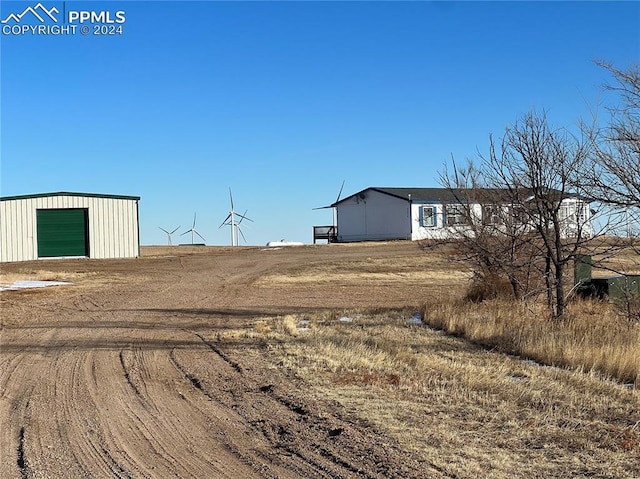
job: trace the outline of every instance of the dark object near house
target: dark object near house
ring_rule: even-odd
[[[620,300],[627,300],[633,297],[640,297],[640,275],[615,275],[593,278],[592,275],[592,261],[591,256],[585,255],[581,255],[576,258],[574,268],[574,279],[577,293],[580,297],[589,298]]]
[[[614,300],[625,300],[634,297],[640,296],[640,275],[621,275],[602,278],[596,278],[592,279],[591,284],[595,292],[595,296],[601,299],[608,297]]]

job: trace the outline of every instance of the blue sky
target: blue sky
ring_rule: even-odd
[[[62,191],[139,195],[141,244],[166,244],[166,236],[158,227],[169,229],[182,225],[173,241],[190,242],[190,235],[177,236],[191,227],[194,211],[198,216],[196,228],[210,244],[230,244],[229,228],[218,228],[229,210],[228,193],[232,187],[237,210],[255,220],[243,229],[249,245],[282,239],[311,243],[313,225],[332,224],[331,210],[312,210],[335,201],[342,181],[346,180],[343,196],[370,186],[403,187],[438,186],[438,174],[452,155],[461,161],[487,151],[489,133],[499,138],[506,126],[531,109],[546,110],[552,125],[571,127],[610,100],[602,85],[611,77],[593,61],[606,60],[623,69],[640,58],[640,2],[177,2],[161,1],[61,2],[41,0],[44,8],[68,11],[126,12],[121,35],[1,34],[1,137],[0,192],[3,196]],[[39,3],[35,2],[1,2],[1,19]],[[36,19],[25,16],[21,23],[38,24]]]

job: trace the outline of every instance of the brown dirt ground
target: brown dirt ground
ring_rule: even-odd
[[[384,257],[404,257],[407,263],[420,252],[413,243],[383,244],[337,245],[280,249],[238,248],[147,247],[137,260],[61,260],[6,264],[1,267],[4,279],[51,278],[73,281],[72,286],[0,293],[2,320],[0,344],[0,478],[131,477],[255,478],[428,477],[438,472],[405,453],[394,441],[380,436],[371,425],[349,416],[338,404],[309,397],[295,379],[261,364],[256,354],[243,355],[237,348],[227,351],[223,342],[212,342],[215,332],[251,324],[254,318],[331,308],[404,306],[421,295],[421,280],[369,281],[360,284],[352,279],[287,284],[277,279],[309,263],[353,264],[355,269]]]
[[[445,293],[465,282],[466,274],[436,255],[426,255],[412,242],[324,245],[280,249],[203,247],[145,247],[141,258],[133,260],[59,260],[4,264],[1,268],[0,283],[20,279],[70,280],[71,286],[0,292],[0,478],[284,478],[428,478],[457,477],[423,456],[413,454],[392,437],[328,396],[324,398],[284,367],[276,368],[258,340],[225,340],[231,331],[254,329],[265,318],[333,310],[338,314],[360,308],[401,308],[418,305],[426,295]],[[441,270],[441,274],[430,277],[428,271]]]

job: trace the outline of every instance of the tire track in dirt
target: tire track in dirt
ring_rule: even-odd
[[[30,476],[28,467],[28,463],[25,457],[24,449],[25,433],[25,428],[21,427],[19,432],[17,454],[17,458],[16,462],[19,469],[21,478],[24,479],[29,479]]]
[[[116,451],[122,462],[129,465],[128,469],[145,475],[154,473],[150,470],[146,470],[146,461],[156,461],[160,463],[178,464],[178,459],[174,453],[174,448],[163,440],[163,433],[159,418],[154,414],[147,413],[154,407],[149,407],[150,398],[142,395],[141,391],[135,386],[130,377],[126,379],[126,365],[124,371],[119,373],[124,380],[112,392],[107,405],[105,386],[102,380],[97,379],[91,386],[90,393],[98,403],[98,409],[108,410],[114,413],[100,419],[101,432],[105,443],[103,447],[104,451]],[[104,366],[109,363],[96,357],[93,363],[99,367],[98,378],[107,377],[112,377],[113,372],[108,371]],[[179,444],[180,438],[173,438],[169,437],[169,441]],[[123,354],[123,350],[119,350],[117,355]]]
[[[295,415],[293,423],[276,424],[277,430],[274,436],[273,431],[274,425],[262,423],[263,434],[268,437],[275,438],[275,445],[284,449],[312,465],[318,470],[326,472],[329,477],[349,477],[349,473],[356,474],[360,477],[373,479],[380,476],[371,474],[345,457],[344,451],[341,453],[329,450],[326,446],[329,439],[343,433],[344,428],[337,426],[324,418],[314,415],[308,407],[302,403],[277,394],[271,384],[258,389],[266,395]],[[310,425],[319,434],[314,436],[309,434]],[[303,435],[306,439],[303,444],[300,440]]]
[[[21,478],[24,479],[29,479],[31,475],[29,464],[25,451],[26,424],[28,423],[30,415],[30,398],[32,388],[29,388],[24,394],[20,396],[18,401],[15,405],[15,417],[18,418],[19,430],[17,436],[17,444],[15,454],[17,467]],[[8,426],[8,430],[13,429]]]
[[[202,342],[219,356],[227,363],[237,372],[242,375],[244,369],[236,362],[231,359],[218,347],[211,342],[205,339],[202,334],[193,331],[189,331],[199,338]]]
[[[23,296],[9,295],[11,336],[27,346],[24,352],[15,347],[4,353],[0,350],[1,385],[7,388],[0,395],[0,420],[9,424],[10,431],[0,431],[3,444],[1,452],[10,451],[11,465],[0,465],[0,478],[42,477],[196,478],[362,478],[425,477],[419,470],[400,464],[401,452],[394,450],[385,457],[384,446],[371,445],[376,441],[365,437],[369,431],[310,399],[275,372],[275,380],[260,362],[256,364],[214,339],[218,330],[237,326],[260,314],[274,314],[300,306],[309,307],[303,291],[295,290],[291,299],[252,284],[264,274],[296,264],[309,253],[293,251],[263,253],[256,249],[238,254],[230,251],[217,255],[181,255],[159,260],[69,262],[69,267],[99,272],[101,284]],[[119,277],[113,285],[103,280],[111,272]],[[27,397],[32,398],[28,410],[20,410]],[[55,262],[55,268],[64,269],[65,262]],[[125,280],[130,271],[133,275],[130,284]]]
[[[195,388],[208,398],[234,410],[273,447],[280,452],[281,459],[289,470],[296,470],[305,477],[347,478],[355,476],[364,478],[395,477],[391,475],[382,475],[377,472],[378,466],[361,467],[351,454],[343,449],[342,444],[332,447],[331,441],[336,435],[357,433],[352,425],[342,423],[336,417],[323,417],[313,412],[313,407],[296,398],[278,394],[273,385],[259,386],[260,378],[245,376],[237,371],[249,371],[225,355],[226,368],[214,368],[207,367],[212,361],[198,358],[202,363],[193,358],[183,364],[178,361],[175,352],[171,352],[176,366]],[[219,348],[208,341],[200,333],[192,332],[199,338],[216,354]],[[212,377],[207,378],[198,374],[197,370]],[[213,384],[221,384],[225,387],[213,388]],[[379,462],[383,462],[384,458],[379,458]],[[359,452],[355,457],[360,458]]]
[[[87,351],[73,351],[64,355],[61,362],[56,369],[68,374],[58,374],[56,384],[62,386],[56,392],[56,398],[59,398],[59,409],[62,413],[58,418],[59,441],[67,445],[73,456],[76,463],[85,477],[97,474],[96,470],[105,475],[115,475],[115,477],[130,477],[130,474],[125,467],[116,460],[102,444],[100,431],[95,429],[95,402],[86,397],[87,386],[86,373],[87,365],[91,365],[91,354]],[[95,369],[91,367],[92,376],[95,376]],[[89,428],[92,432],[90,435],[86,433]]]
[[[130,370],[127,366],[124,358],[125,350],[120,350],[118,355],[119,357],[120,363],[122,367],[125,379],[128,384],[134,392],[140,401],[145,405],[147,404],[145,396],[141,392],[138,388],[133,379],[132,374]]]
[[[0,477],[7,478],[14,477],[27,478],[36,477],[38,469],[38,460],[40,456],[39,439],[41,435],[42,423],[39,417],[39,407],[41,392],[41,384],[33,379],[39,379],[43,372],[48,370],[49,358],[24,352],[19,352],[14,355],[2,355],[3,359],[0,369],[0,415],[3,419],[0,431],[0,459]],[[40,340],[51,337],[51,332],[41,335]],[[3,342],[7,341],[7,336],[12,337],[12,334],[3,335]],[[9,457],[15,458],[13,462],[9,461]]]
[[[167,371],[167,365],[174,369],[167,352],[163,351],[143,351],[143,355],[152,354],[153,360],[146,360],[152,367],[147,382],[135,392],[124,376],[121,364],[118,364],[122,380],[119,389],[110,402],[111,407],[117,409],[117,421],[103,426],[108,449],[126,453],[129,469],[150,477],[164,477],[177,474],[182,477],[258,477],[257,473],[247,474],[249,468],[235,460],[231,460],[218,443],[224,428],[216,428],[215,424],[224,418],[225,412],[220,410],[210,411],[197,406],[191,400],[185,401],[190,395],[181,385],[180,377]],[[143,376],[137,376],[135,381],[129,373],[132,383],[136,382]],[[146,468],[146,464],[154,464],[155,469]],[[100,395],[100,384],[94,394]],[[126,438],[121,432],[128,428]],[[219,455],[227,458],[220,461]]]
[[[243,451],[251,449],[239,445],[245,441],[240,441],[236,434],[231,435],[224,431],[217,431],[219,439],[227,450],[250,468],[260,473],[260,477],[267,479],[276,479],[280,478],[283,471],[278,471],[278,464],[270,464],[274,459],[258,449],[253,449],[253,455]],[[208,401],[212,401],[225,408],[226,406],[215,393],[204,386],[202,381],[196,376],[188,371],[187,369],[177,358],[174,349],[170,354],[170,358],[174,366],[199,393],[206,397]],[[182,395],[183,400],[190,402],[190,399],[186,396]]]
[[[294,454],[282,448],[278,448],[278,454],[269,453],[273,445],[272,441],[263,442],[265,436],[261,434],[255,435],[260,432],[251,421],[247,421],[241,414],[237,417],[242,421],[244,431],[241,435],[224,433],[220,435],[221,439],[230,452],[237,456],[246,464],[261,473],[260,477],[271,478],[290,477],[291,473],[295,472],[295,477],[308,477],[337,478],[342,476],[318,474],[324,467],[319,468],[300,455]],[[226,409],[233,410],[234,414],[241,412],[235,403],[230,404],[225,394],[220,390],[209,387],[208,382],[188,370],[187,364],[191,365],[194,361],[188,361],[185,365],[176,357],[176,353],[172,350],[172,356],[175,366],[192,386],[209,401],[214,402]],[[240,375],[234,366],[226,362],[215,366],[214,371],[226,370],[232,374]],[[259,441],[252,441],[252,447],[247,447],[246,436],[254,436]],[[203,360],[208,364],[216,363],[207,356]],[[291,456],[296,456],[299,460],[292,461]],[[216,349],[210,348],[214,353]]]

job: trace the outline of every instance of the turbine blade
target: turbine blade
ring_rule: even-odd
[[[179,225],[178,227],[177,227],[170,233],[167,234],[172,234],[176,232],[180,227]]]
[[[201,235],[195,230],[194,229],[194,233],[198,236],[204,241],[206,241],[204,237]]]
[[[237,229],[240,234],[242,237],[245,243],[247,242],[245,237],[241,229],[238,227]]]
[[[230,201],[231,207],[231,211],[235,210],[234,209],[234,207],[232,195],[231,189],[229,186]]]
[[[248,210],[245,210],[244,214],[240,215],[241,214],[237,214],[238,217],[240,217],[240,219],[237,224],[240,225],[244,219],[249,219],[245,216]]]
[[[168,234],[172,234],[168,232],[168,231],[161,227],[158,228],[160,229],[164,232]]]
[[[196,220],[196,213],[194,213],[194,217],[193,224],[192,228],[195,228]]]
[[[231,213],[229,213],[225,219],[221,224],[219,227],[220,228],[228,224],[227,222],[229,221],[231,217]]]
[[[344,185],[346,180],[343,180],[342,184],[339,191],[336,201],[336,204],[340,199],[340,197],[342,193]]]
[[[242,221],[242,219],[246,219],[248,221],[254,222],[253,220],[248,217],[244,216],[245,215],[241,215],[237,213],[236,212],[236,216],[240,217],[241,218],[240,222],[238,224]],[[246,215],[246,212],[245,213]]]
[[[191,232],[193,230],[188,230],[182,233],[181,232],[181,236],[187,234]]]

